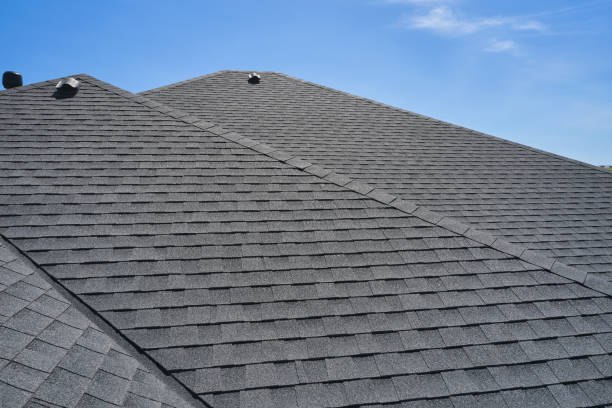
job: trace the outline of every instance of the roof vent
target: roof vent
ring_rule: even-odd
[[[56,90],[53,96],[57,99],[64,99],[71,98],[77,94],[80,83],[80,81],[72,77],[68,77],[70,78],[63,79],[58,82],[56,86]]]
[[[248,82],[252,84],[257,84],[259,83],[261,78],[259,74],[254,72],[252,73],[250,73],[249,76]]]
[[[22,86],[23,82],[21,74],[17,72],[9,71],[7,71],[3,73],[2,79],[2,83],[5,89],[9,89]]]
[[[80,84],[80,82],[76,79],[72,77],[68,77],[70,78],[60,80],[56,86],[56,90],[57,89],[61,91],[72,91],[77,90]]]

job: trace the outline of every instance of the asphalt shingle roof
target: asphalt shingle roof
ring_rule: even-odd
[[[94,407],[107,408],[116,407],[187,408],[196,406],[191,398],[185,399],[168,387],[130,353],[80,311],[72,302],[57,291],[42,271],[33,266],[2,239],[0,239],[0,407],[6,408],[35,407]]]
[[[65,99],[54,94],[54,80],[0,93],[0,233],[104,320],[163,371],[213,407],[484,406],[595,406],[612,404],[612,299],[603,280],[565,268],[495,238],[402,200],[393,195],[210,123],[83,75],[78,93]],[[120,369],[111,364],[95,373],[103,378],[85,394],[113,404],[128,392]],[[16,337],[1,336],[2,350],[24,350],[27,321],[24,316]],[[77,334],[50,331],[43,340],[66,350]],[[81,374],[92,374],[96,360],[90,353],[63,365],[81,367]],[[3,317],[27,307],[24,302],[5,297],[0,300]],[[2,279],[12,279],[12,271],[0,265]],[[59,314],[59,305],[45,305]],[[29,387],[29,379],[23,378],[21,388]]]
[[[350,95],[278,73],[263,72],[260,84],[248,86],[246,71],[222,71],[217,73],[144,92],[144,96],[210,121],[339,173],[372,185],[504,239],[586,272],[596,273],[608,280],[612,279],[612,173],[587,165],[372,101]]]

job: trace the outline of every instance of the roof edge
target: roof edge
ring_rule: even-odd
[[[149,93],[156,92],[162,90],[168,89],[185,84],[199,80],[212,77],[218,75],[229,72],[240,72],[235,70],[221,70],[212,73],[199,76],[195,77],[185,80],[173,83],[159,87],[139,92],[140,93],[136,93],[140,95],[145,95]]]
[[[279,161],[339,186],[347,188],[357,193],[436,225],[548,271],[554,274],[576,282],[604,294],[612,296],[612,283],[605,280],[593,273],[585,272],[544,255],[540,252],[515,244],[474,228],[469,225],[438,213],[432,211],[411,201],[404,199],[368,184],[334,172],[294,155],[226,129],[211,122],[206,121],[182,111],[149,99],[139,94],[134,94],[92,77],[84,75],[91,83],[149,108],[213,134]],[[215,74],[228,71],[220,71]]]
[[[0,96],[7,96],[18,93],[38,88],[46,85],[55,84],[61,80],[69,77],[73,77],[78,80],[82,77],[92,77],[88,75],[83,73],[78,74],[71,74],[51,79],[33,83],[21,86],[3,90],[0,90]]]
[[[612,172],[591,164],[563,156],[526,145],[482,132],[449,122],[445,121],[390,105],[371,99],[332,88],[279,72],[272,72],[278,75],[313,86],[337,93],[364,101],[400,112],[414,115],[430,121],[464,130],[478,135],[488,137],[504,143],[509,144],[538,153],[547,155],[557,159],[567,161],[592,169],[597,170],[606,174],[612,177]]]
[[[51,79],[34,83],[28,84],[23,86],[2,90],[0,92],[0,96],[7,96],[11,95],[25,91],[38,88],[43,86],[48,85],[60,80],[65,77],[58,77],[60,78]]]

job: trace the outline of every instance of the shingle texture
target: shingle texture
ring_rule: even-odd
[[[277,73],[263,72],[260,84],[248,86],[246,72],[225,71],[198,79],[142,93],[150,98],[208,120],[342,174],[360,180],[509,241],[534,250],[568,265],[612,279],[612,174],[463,128],[352,96]]]
[[[0,232],[179,381],[214,407],[483,406],[593,406],[611,404],[612,298],[453,231],[459,228],[436,225],[439,219],[423,211],[414,215],[386,204],[392,197],[383,192],[360,192],[341,186],[347,181],[326,171],[277,153],[264,154],[265,146],[248,147],[231,141],[241,137],[209,124],[200,124],[193,118],[83,76],[80,91],[72,98],[54,98],[51,83],[0,95]],[[117,403],[107,388],[124,390],[121,364],[108,363],[94,375],[100,386],[92,386],[86,397]],[[56,328],[45,334],[46,341],[63,348],[76,334],[59,335]],[[10,352],[25,343],[23,329],[0,344]],[[13,300],[1,302],[5,315],[21,307]],[[75,375],[90,374],[93,369],[85,363]],[[50,304],[56,315],[62,307]]]
[[[39,271],[31,267],[22,257],[11,250],[0,239],[0,407],[7,408],[34,407],[103,407],[107,408],[116,407],[185,408],[193,407],[167,387],[154,375],[75,307],[71,302],[55,290]]]

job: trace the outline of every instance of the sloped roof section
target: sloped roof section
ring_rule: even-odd
[[[597,406],[611,403],[612,327],[612,298],[551,271],[552,265],[491,246],[459,225],[401,200],[190,115],[115,88],[83,74],[79,92],[71,98],[55,98],[51,82],[0,95],[0,232],[166,371],[213,407],[481,406]]]
[[[608,280],[612,279],[612,173],[592,166],[348,94],[277,73],[264,72],[260,84],[249,86],[246,71],[222,71],[217,73],[144,92],[143,95],[206,120],[214,121],[227,128],[295,155],[344,175],[372,185],[513,243],[583,271],[595,273]]]
[[[46,276],[16,251],[5,240],[0,238],[0,406],[8,408],[78,407],[83,408],[139,407],[190,408],[201,406],[183,398],[173,391],[130,353],[80,311],[71,300],[58,292]]]

